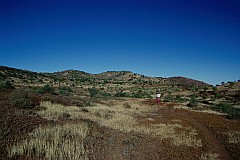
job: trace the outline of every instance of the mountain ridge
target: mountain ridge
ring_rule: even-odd
[[[99,83],[102,81],[119,82],[126,82],[138,84],[147,83],[155,83],[160,85],[162,84],[179,85],[184,87],[195,86],[207,86],[211,85],[202,81],[196,80],[189,78],[180,76],[176,76],[167,78],[157,77],[153,77],[147,76],[129,71],[110,71],[102,72],[97,74],[93,74],[86,72],[78,70],[71,69],[67,70],[59,71],[51,73],[47,72],[36,72],[28,70],[19,69],[6,66],[0,66],[0,80],[9,80],[15,83],[22,81],[25,81],[26,86],[28,81],[34,84],[43,83],[53,83],[56,81],[66,81],[66,83],[70,83],[72,81],[78,81],[82,82],[86,81],[90,79],[91,80],[98,81]]]

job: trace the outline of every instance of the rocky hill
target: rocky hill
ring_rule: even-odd
[[[179,76],[177,77],[172,77],[168,78],[170,81],[180,85],[184,87],[188,87],[191,86],[195,87],[196,86],[202,87],[203,86],[209,86],[209,84],[205,83],[206,82],[196,80],[189,78]]]
[[[78,86],[84,84],[90,84],[95,83],[99,84],[104,83],[118,83],[123,84],[121,83],[126,83],[134,85],[153,85],[157,86],[166,85],[173,86],[171,85],[176,85],[179,87],[188,87],[195,86],[200,87],[209,86],[209,84],[200,81],[182,77],[161,78],[157,77],[149,77],[129,71],[109,71],[97,74],[91,74],[86,72],[75,70],[68,70],[51,73],[41,73],[25,70],[18,69],[4,66],[0,66],[0,81],[2,82],[7,80],[17,86],[41,86],[46,84],[50,84],[54,86],[65,86],[65,85],[69,86],[73,85],[74,86]]]

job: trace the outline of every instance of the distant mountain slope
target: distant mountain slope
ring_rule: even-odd
[[[145,84],[152,85],[150,84],[159,85],[168,85],[177,84],[180,88],[180,86],[184,87],[195,86],[208,86],[209,84],[196,80],[188,78],[182,77],[159,78],[157,77],[149,77],[129,71],[109,71],[97,74],[91,74],[83,71],[73,70],[68,70],[51,73],[41,73],[24,70],[3,66],[0,66],[0,81],[8,80],[13,83],[17,85],[34,85],[36,86],[43,85],[47,83],[60,86],[61,85],[79,85],[86,82],[93,82],[102,83],[106,81],[113,82],[120,82],[129,83],[137,85],[141,85]]]
[[[24,70],[8,67],[4,66],[0,66],[0,83],[1,81],[5,81],[7,80],[15,84],[15,85],[22,86],[26,86],[30,85],[35,86],[43,85],[47,83],[51,83],[54,82],[54,77],[53,77],[48,73],[39,73],[26,70]]]
[[[82,77],[90,76],[92,74],[83,71],[75,70],[64,70],[66,71],[55,72],[51,74],[54,75],[59,75],[67,77],[67,76]]]
[[[196,80],[189,78],[179,76],[177,77],[169,77],[168,79],[173,82],[182,86],[186,86],[184,87],[191,86],[200,86],[198,87],[205,86],[209,86],[209,84],[205,83],[206,82]]]
[[[130,71],[106,71],[108,72],[104,72],[99,74],[95,74],[94,76],[101,79],[105,79],[119,81],[131,82],[140,81],[149,81],[160,82],[160,78],[152,77],[148,77],[140,74],[134,73]]]

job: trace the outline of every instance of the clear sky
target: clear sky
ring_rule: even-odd
[[[200,80],[214,85],[222,82],[240,80],[240,0],[0,0],[0,65],[41,72],[52,72],[70,69],[80,70],[91,73],[98,73],[111,70],[126,70],[145,75],[161,77],[182,76]]]

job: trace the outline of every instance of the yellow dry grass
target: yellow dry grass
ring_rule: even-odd
[[[219,155],[215,153],[207,152],[208,153],[204,153],[201,155],[201,159],[204,160],[218,160],[219,158],[218,159]]]
[[[49,160],[64,160],[68,159],[75,160],[86,160],[87,158],[86,154],[86,150],[83,143],[86,136],[88,132],[88,128],[87,124],[82,123],[80,124],[70,124],[50,126],[45,126],[37,128],[33,132],[29,134],[29,138],[26,140],[18,143],[11,147],[9,151],[9,157],[13,157],[17,155],[23,155],[31,157],[33,155],[40,159],[43,157]]]
[[[229,131],[228,133],[228,137],[229,143],[240,143],[240,132],[238,131]]]
[[[202,146],[201,140],[197,138],[197,133],[195,129],[188,127],[183,127],[177,122],[173,124],[163,124],[141,125],[135,120],[134,115],[143,114],[152,108],[142,106],[136,102],[127,103],[132,107],[128,109],[124,108],[124,104],[127,102],[117,102],[115,106],[96,105],[92,107],[87,107],[88,112],[82,112],[78,107],[72,106],[64,106],[56,104],[52,104],[51,102],[42,102],[41,105],[47,108],[46,110],[37,112],[39,115],[48,119],[57,119],[64,113],[68,113],[72,119],[77,119],[81,118],[85,119],[89,119],[99,123],[101,125],[105,126],[128,133],[129,132],[136,132],[153,136],[158,137],[161,139],[172,139],[175,145],[184,145],[196,147]]]
[[[227,115],[223,113],[222,113],[212,110],[208,109],[200,110],[194,110],[188,107],[187,108],[187,103],[184,103],[184,105],[178,105],[174,106],[174,109],[182,109],[187,110],[192,112],[196,112],[205,113],[219,115]]]

